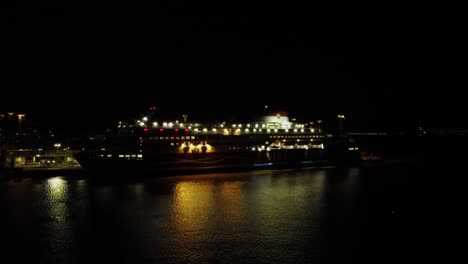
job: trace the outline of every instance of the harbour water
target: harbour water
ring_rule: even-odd
[[[345,168],[326,168],[241,172],[139,179],[112,181],[97,181],[84,176],[60,176],[31,179],[0,181],[0,199],[1,223],[4,257],[17,263],[363,263],[393,263],[405,260],[417,260],[413,244],[422,240],[417,205],[422,199],[416,195],[415,182],[421,180],[415,168],[407,164]]]

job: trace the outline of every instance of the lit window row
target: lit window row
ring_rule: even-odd
[[[236,150],[247,149],[247,150],[251,148],[249,147],[230,147],[227,149],[232,150]]]
[[[289,135],[271,135],[273,136],[269,136],[269,138],[282,138],[280,139],[287,138],[323,138],[323,136],[321,135],[296,135],[298,136],[292,135],[293,136]]]
[[[206,134],[210,132],[213,134],[223,134],[225,135],[234,134],[238,135],[242,133],[248,134],[251,133],[312,133],[321,132],[320,128],[317,130],[313,128],[308,129],[302,128],[287,129],[267,128],[268,129],[254,128],[252,129],[248,128],[242,129],[238,128],[228,129],[229,128],[219,129],[214,128],[210,129],[204,128],[203,129],[195,128],[193,129],[189,128],[184,130],[185,132],[194,133],[196,134],[201,133]],[[160,127],[159,132],[163,133],[165,130]],[[180,129],[176,128],[172,130],[177,133]],[[147,128],[143,131],[148,132],[151,131]],[[154,130],[157,131],[159,130]]]
[[[118,158],[133,159],[142,159],[143,157],[143,155],[141,154],[120,154],[119,153]],[[112,157],[108,155],[108,158],[110,158]]]
[[[199,137],[191,136],[182,136],[178,137],[180,136],[175,137],[173,136],[169,137],[165,136],[167,137],[149,137],[149,140],[180,140],[180,139],[184,140],[188,140],[192,139],[192,140],[197,138]]]
[[[226,128],[218,130],[214,128],[210,130],[213,133],[219,133],[227,135],[228,134],[232,134],[251,133],[302,133],[309,132],[313,133],[317,131],[313,128],[307,129],[303,128],[299,129],[296,128],[292,129],[273,129],[267,128],[269,129],[253,128],[254,129],[247,128],[243,129],[237,128],[230,129]],[[197,133],[202,132],[206,134],[209,130],[206,128],[205,128],[201,130],[197,128],[196,128],[190,132]],[[319,133],[322,130],[318,130]]]

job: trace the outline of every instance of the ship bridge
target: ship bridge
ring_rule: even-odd
[[[278,113],[271,115],[267,115],[262,117],[262,122],[266,124],[267,128],[287,129],[292,128],[293,123],[291,122],[290,121],[288,116],[284,113],[279,113],[278,111]]]

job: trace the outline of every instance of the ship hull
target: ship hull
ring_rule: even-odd
[[[141,159],[119,158],[118,155],[97,153],[78,153],[74,156],[86,171],[104,176],[112,177],[116,175],[172,175],[189,174],[222,171],[245,170],[308,166],[324,166],[331,163],[323,157],[323,151],[318,149],[311,150],[297,149],[290,149],[286,150],[277,150],[257,152],[250,151],[231,153],[208,153],[205,155],[197,157],[181,154],[156,154],[154,153],[143,156]]]

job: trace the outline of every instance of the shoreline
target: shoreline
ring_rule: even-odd
[[[8,168],[0,170],[0,180],[19,180],[33,178],[45,178],[59,176],[63,176],[73,178],[77,177],[84,178],[92,178],[93,173],[87,171],[81,167],[31,167],[27,168]],[[401,159],[394,159],[390,160],[361,161],[357,164],[351,165],[331,166],[337,168],[341,167],[360,168],[383,166],[389,166],[405,164],[411,164],[411,160]],[[244,168],[240,171],[243,171],[269,169],[274,169],[295,168],[299,169],[308,168],[329,168],[331,164],[323,164],[315,166],[270,166],[263,168]],[[164,173],[158,174],[158,177],[183,175],[187,174],[192,175],[214,172],[209,170],[196,170],[191,173],[187,173],[186,171]],[[112,179],[113,177],[120,178],[131,178],[128,174],[117,174],[112,177],[95,177],[101,179]],[[231,172],[238,171],[240,170],[232,170],[226,169],[222,171]],[[141,172],[142,177],[145,177],[145,172]]]

